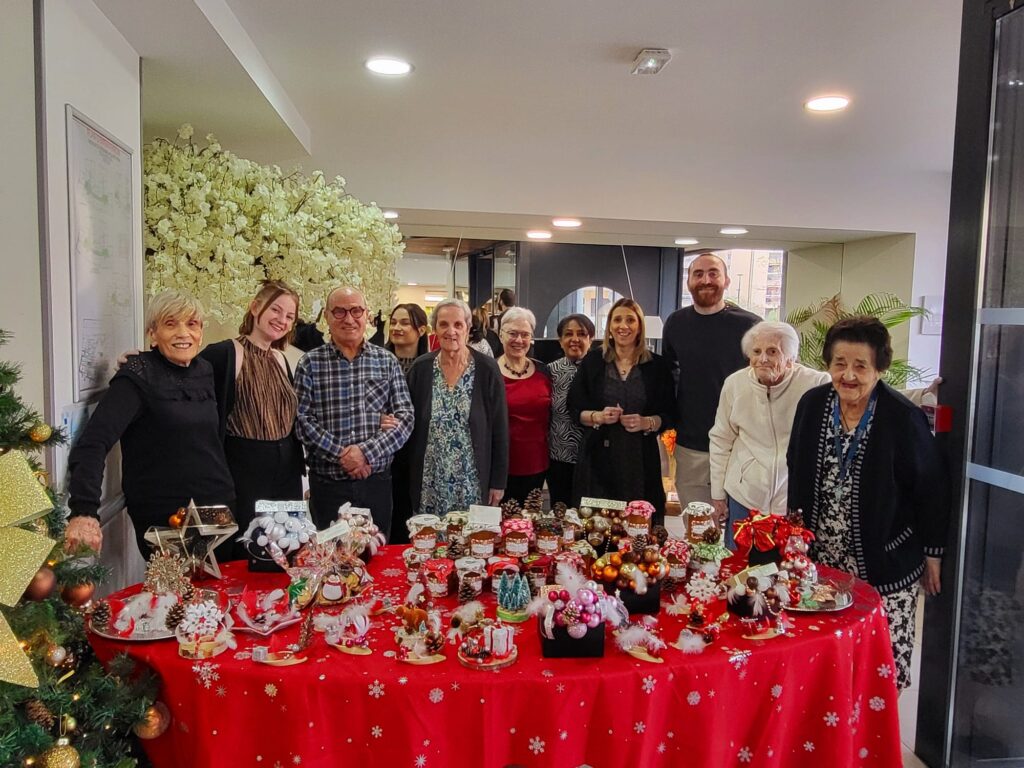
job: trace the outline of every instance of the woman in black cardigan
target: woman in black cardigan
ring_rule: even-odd
[[[470,503],[495,505],[501,499],[506,485],[509,451],[507,404],[502,376],[493,359],[467,346],[471,317],[469,306],[458,299],[448,299],[439,303],[433,311],[432,325],[442,347],[439,351],[418,357],[407,376],[415,414],[415,423],[410,442],[412,512],[430,512],[442,515],[454,509],[465,509]],[[449,413],[439,410],[438,402],[443,402]],[[465,472],[456,471],[457,462]]]
[[[789,472],[789,508],[801,511],[816,539],[812,554],[820,563],[852,573],[873,585],[882,596],[890,628],[899,688],[907,688],[914,633],[914,619],[920,583],[928,594],[939,593],[941,561],[948,526],[949,496],[946,470],[922,410],[879,380],[893,359],[890,338],[885,326],[875,318],[853,317],[839,321],[827,332],[823,355],[833,382],[806,392],[797,407],[787,457]]]
[[[592,351],[583,361],[568,395],[568,410],[585,427],[593,427],[585,432],[574,479],[574,501],[584,496],[629,501],[643,499],[655,506],[657,523],[663,521],[665,501],[657,434],[673,426],[675,401],[670,365],[661,357],[650,352],[646,346],[643,310],[634,300],[623,298],[616,302],[609,313],[602,350]]]

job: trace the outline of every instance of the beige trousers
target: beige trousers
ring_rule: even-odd
[[[681,508],[685,508],[688,503],[696,501],[711,503],[710,480],[710,468],[709,453],[690,449],[677,445],[675,449],[675,482]]]

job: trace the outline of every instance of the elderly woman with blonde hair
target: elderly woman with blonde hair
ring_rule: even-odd
[[[122,445],[122,484],[127,508],[141,551],[145,552],[143,535],[150,526],[167,525],[169,516],[193,499],[198,505],[234,504],[234,484],[224,455],[212,365],[197,355],[202,345],[204,314],[200,302],[180,292],[166,291],[151,299],[146,311],[146,330],[152,349],[129,357],[116,374],[69,456],[70,521],[65,534],[65,545],[72,548],[82,543],[98,550],[102,542],[98,520],[106,455],[119,440]]]

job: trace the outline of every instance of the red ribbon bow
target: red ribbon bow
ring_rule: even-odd
[[[748,551],[753,548],[764,553],[776,547],[775,538],[780,519],[772,515],[751,509],[748,518],[734,523],[734,537],[738,547]]]

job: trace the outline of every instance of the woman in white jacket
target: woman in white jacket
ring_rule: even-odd
[[[831,380],[828,373],[810,369],[798,363],[799,337],[791,325],[780,322],[763,321],[750,328],[742,338],[742,348],[751,365],[727,377],[723,385],[715,422],[709,433],[710,442],[711,494],[719,522],[725,525],[726,546],[734,548],[731,523],[746,516],[750,508],[781,515],[786,514],[787,492],[787,473],[786,456],[793,419],[797,404],[805,392]]]
[[[829,373],[808,368],[798,363],[799,337],[793,327],[785,322],[762,321],[749,329],[742,338],[741,347],[751,366],[729,375],[724,382],[714,425],[710,431],[710,467],[712,500],[719,522],[724,528],[726,546],[733,549],[732,523],[747,516],[750,508],[782,516],[786,514],[788,473],[786,457],[796,406],[805,392],[831,380]],[[924,395],[935,392],[942,379],[937,377],[927,389],[899,390],[915,404],[921,405]]]

